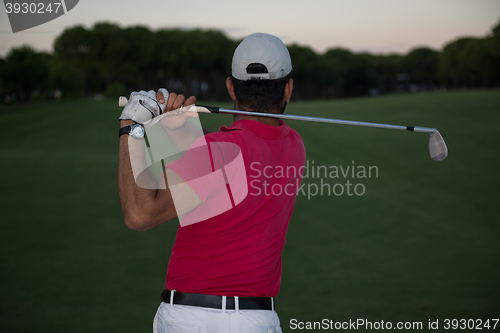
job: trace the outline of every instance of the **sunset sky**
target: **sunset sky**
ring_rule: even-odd
[[[28,44],[39,50],[51,51],[54,38],[66,28],[80,23],[89,28],[94,22],[105,21],[117,23],[122,26],[145,25],[152,29],[167,28],[209,28],[223,30],[229,37],[240,38],[257,31],[270,33],[279,36],[286,44],[295,43],[311,47],[320,53],[331,47],[341,46],[356,51],[368,51],[374,53],[404,53],[419,45],[440,49],[448,42],[460,36],[485,36],[500,19],[500,0],[351,0],[347,1],[331,0],[288,1],[256,0],[251,1],[199,0],[81,0],[75,8],[60,18],[29,30],[13,34],[9,24],[4,5],[0,5],[0,56],[4,56],[12,47]]]

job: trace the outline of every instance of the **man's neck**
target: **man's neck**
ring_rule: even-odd
[[[241,120],[252,120],[260,122],[268,125],[275,126],[281,126],[281,124],[278,118],[265,117],[259,116],[239,115],[234,115],[234,122]],[[235,109],[243,111],[247,111],[251,112],[254,110],[249,110],[245,108],[240,105],[236,104]]]

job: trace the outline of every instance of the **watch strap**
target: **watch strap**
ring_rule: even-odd
[[[120,127],[119,133],[119,137],[120,137],[125,134],[130,134],[131,130],[132,130],[132,126],[130,125],[126,126],[125,126],[121,128]]]

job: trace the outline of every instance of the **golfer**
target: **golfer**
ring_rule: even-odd
[[[165,189],[149,189],[137,185],[129,152],[134,141],[128,138],[138,134],[134,129],[135,124],[162,113],[148,108],[148,113],[138,114],[147,97],[133,98],[133,93],[128,105],[138,102],[123,112],[121,118],[118,175],[119,194],[126,225],[135,230],[146,230],[177,217],[182,217],[177,233],[167,271],[165,288],[153,325],[154,332],[232,332],[281,332],[278,315],[279,305],[274,299],[279,292],[281,280],[281,255],[298,188],[302,179],[301,172],[305,163],[305,149],[301,136],[281,120],[267,117],[235,115],[233,124],[197,138],[181,137],[191,147],[180,159],[165,166],[164,175]],[[268,34],[256,33],[245,38],[236,49],[232,61],[232,75],[226,81],[228,91],[235,103],[235,109],[258,112],[282,114],[290,99],[293,88],[291,59],[288,50],[279,38]],[[166,112],[194,104],[197,99],[160,90],[152,99]],[[209,159],[197,150],[200,146],[207,147]]]

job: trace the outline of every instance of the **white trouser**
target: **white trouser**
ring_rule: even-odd
[[[224,310],[172,304],[162,302],[159,307],[154,319],[153,328],[153,333],[168,333],[172,332],[179,333],[195,332],[206,333],[281,333],[280,323],[276,311],[266,310]]]

